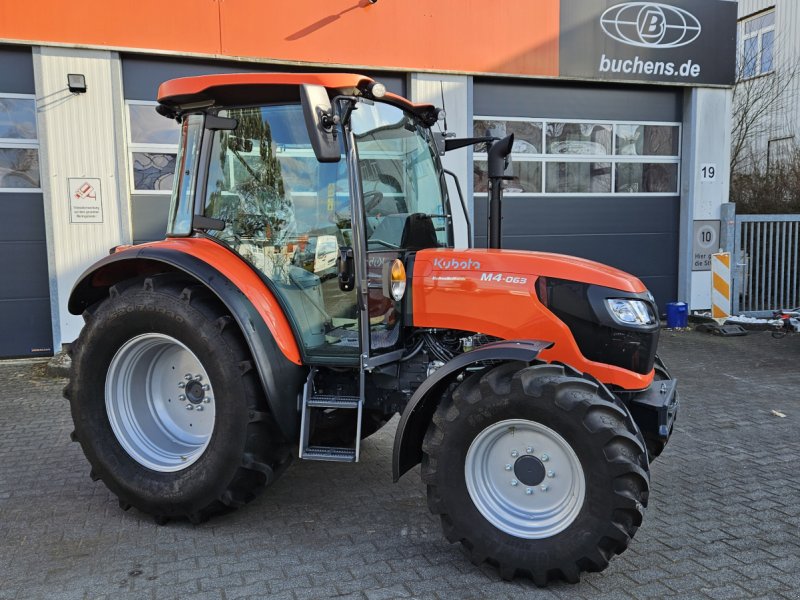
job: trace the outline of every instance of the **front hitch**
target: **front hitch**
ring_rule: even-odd
[[[670,437],[677,414],[679,404],[678,400],[676,379],[655,379],[647,389],[629,396],[626,402],[632,416],[646,440],[658,443],[659,452],[666,444]]]

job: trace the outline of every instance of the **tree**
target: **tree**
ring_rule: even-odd
[[[760,58],[752,55],[747,61],[742,56],[738,62],[737,80],[733,90],[733,117],[732,128],[731,173],[739,173],[756,169],[765,162],[765,156],[757,148],[759,139],[768,139],[775,131],[774,117],[792,109],[796,100],[795,85],[798,73],[798,68],[793,60],[777,60],[777,55],[774,62],[777,67],[768,73],[750,76],[758,71],[752,62]]]

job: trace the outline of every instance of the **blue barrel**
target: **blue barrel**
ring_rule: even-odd
[[[687,327],[688,323],[688,305],[684,302],[672,302],[666,304],[667,320],[667,328],[680,328]]]

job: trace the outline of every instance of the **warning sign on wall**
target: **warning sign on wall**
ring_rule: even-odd
[[[103,223],[102,198],[99,178],[68,178],[70,218],[70,223]]]

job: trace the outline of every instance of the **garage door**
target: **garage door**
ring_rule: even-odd
[[[641,278],[654,294],[660,306],[677,298],[682,90],[645,87],[607,87],[476,80],[474,88],[474,134],[516,135],[512,158],[515,179],[507,182],[503,218],[503,247],[557,252],[588,258],[620,268]],[[474,152],[475,241],[478,246],[486,246],[486,154]]]
[[[52,354],[52,334],[43,197],[40,178],[32,58],[30,48],[0,46],[0,216],[0,330],[0,358],[31,356],[46,356]]]

